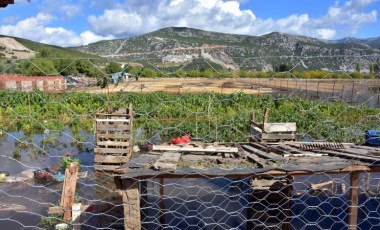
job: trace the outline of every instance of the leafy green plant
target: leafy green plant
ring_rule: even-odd
[[[72,162],[76,162],[79,166],[80,164],[80,160],[77,158],[68,157],[64,157],[62,160],[62,167],[65,169],[69,167]]]

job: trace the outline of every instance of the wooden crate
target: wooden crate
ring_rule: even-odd
[[[95,141],[96,146],[94,149],[94,158],[95,170],[100,171],[112,171],[116,168],[125,163],[127,163],[132,156],[133,152],[132,134],[133,112],[132,104],[131,103],[127,109],[109,109],[104,112],[99,112],[96,114],[95,125]]]

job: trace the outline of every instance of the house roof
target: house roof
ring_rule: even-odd
[[[207,176],[211,177],[226,176],[243,176],[266,173],[273,175],[284,174],[304,174],[322,172],[341,172],[359,170],[369,170],[373,168],[380,168],[380,148],[375,147],[363,146],[347,143],[291,142],[269,143],[260,143],[252,142],[238,145],[239,152],[235,154],[216,153],[206,153],[177,150],[181,154],[178,162],[168,162],[168,158],[166,155],[165,162],[172,168],[168,170],[155,168],[155,163],[160,161],[161,158],[169,152],[162,151],[153,151],[141,154],[116,170],[121,173],[126,172],[120,177],[125,179],[136,178],[169,177],[198,176]],[[190,150],[192,148],[184,146],[183,149]]]
[[[46,80],[50,81],[57,80],[64,80],[64,77],[62,76],[27,76],[8,74],[4,74],[0,75],[0,81],[4,82],[13,81],[29,81]]]

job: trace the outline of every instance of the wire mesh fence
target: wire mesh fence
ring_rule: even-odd
[[[182,64],[171,58],[134,57],[127,60],[48,58],[3,60],[0,64],[0,219],[3,229],[272,229],[379,229],[379,188],[380,135],[379,108],[380,104],[379,55],[353,56],[297,56],[234,58],[218,64],[207,58],[189,57]],[[72,165],[79,165],[78,171]]]

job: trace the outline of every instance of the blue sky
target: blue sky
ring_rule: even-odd
[[[146,33],[170,26],[183,26],[219,32],[253,35],[260,35],[276,31],[286,33],[304,35],[324,39],[339,39],[345,37],[353,37],[364,38],[380,36],[380,24],[379,20],[380,0],[323,0],[317,1],[301,0],[145,0],[33,0],[29,2],[24,0],[16,0],[14,5],[10,5],[5,8],[0,8],[0,34],[25,38],[40,42],[62,46],[77,46],[107,39],[125,38]]]

